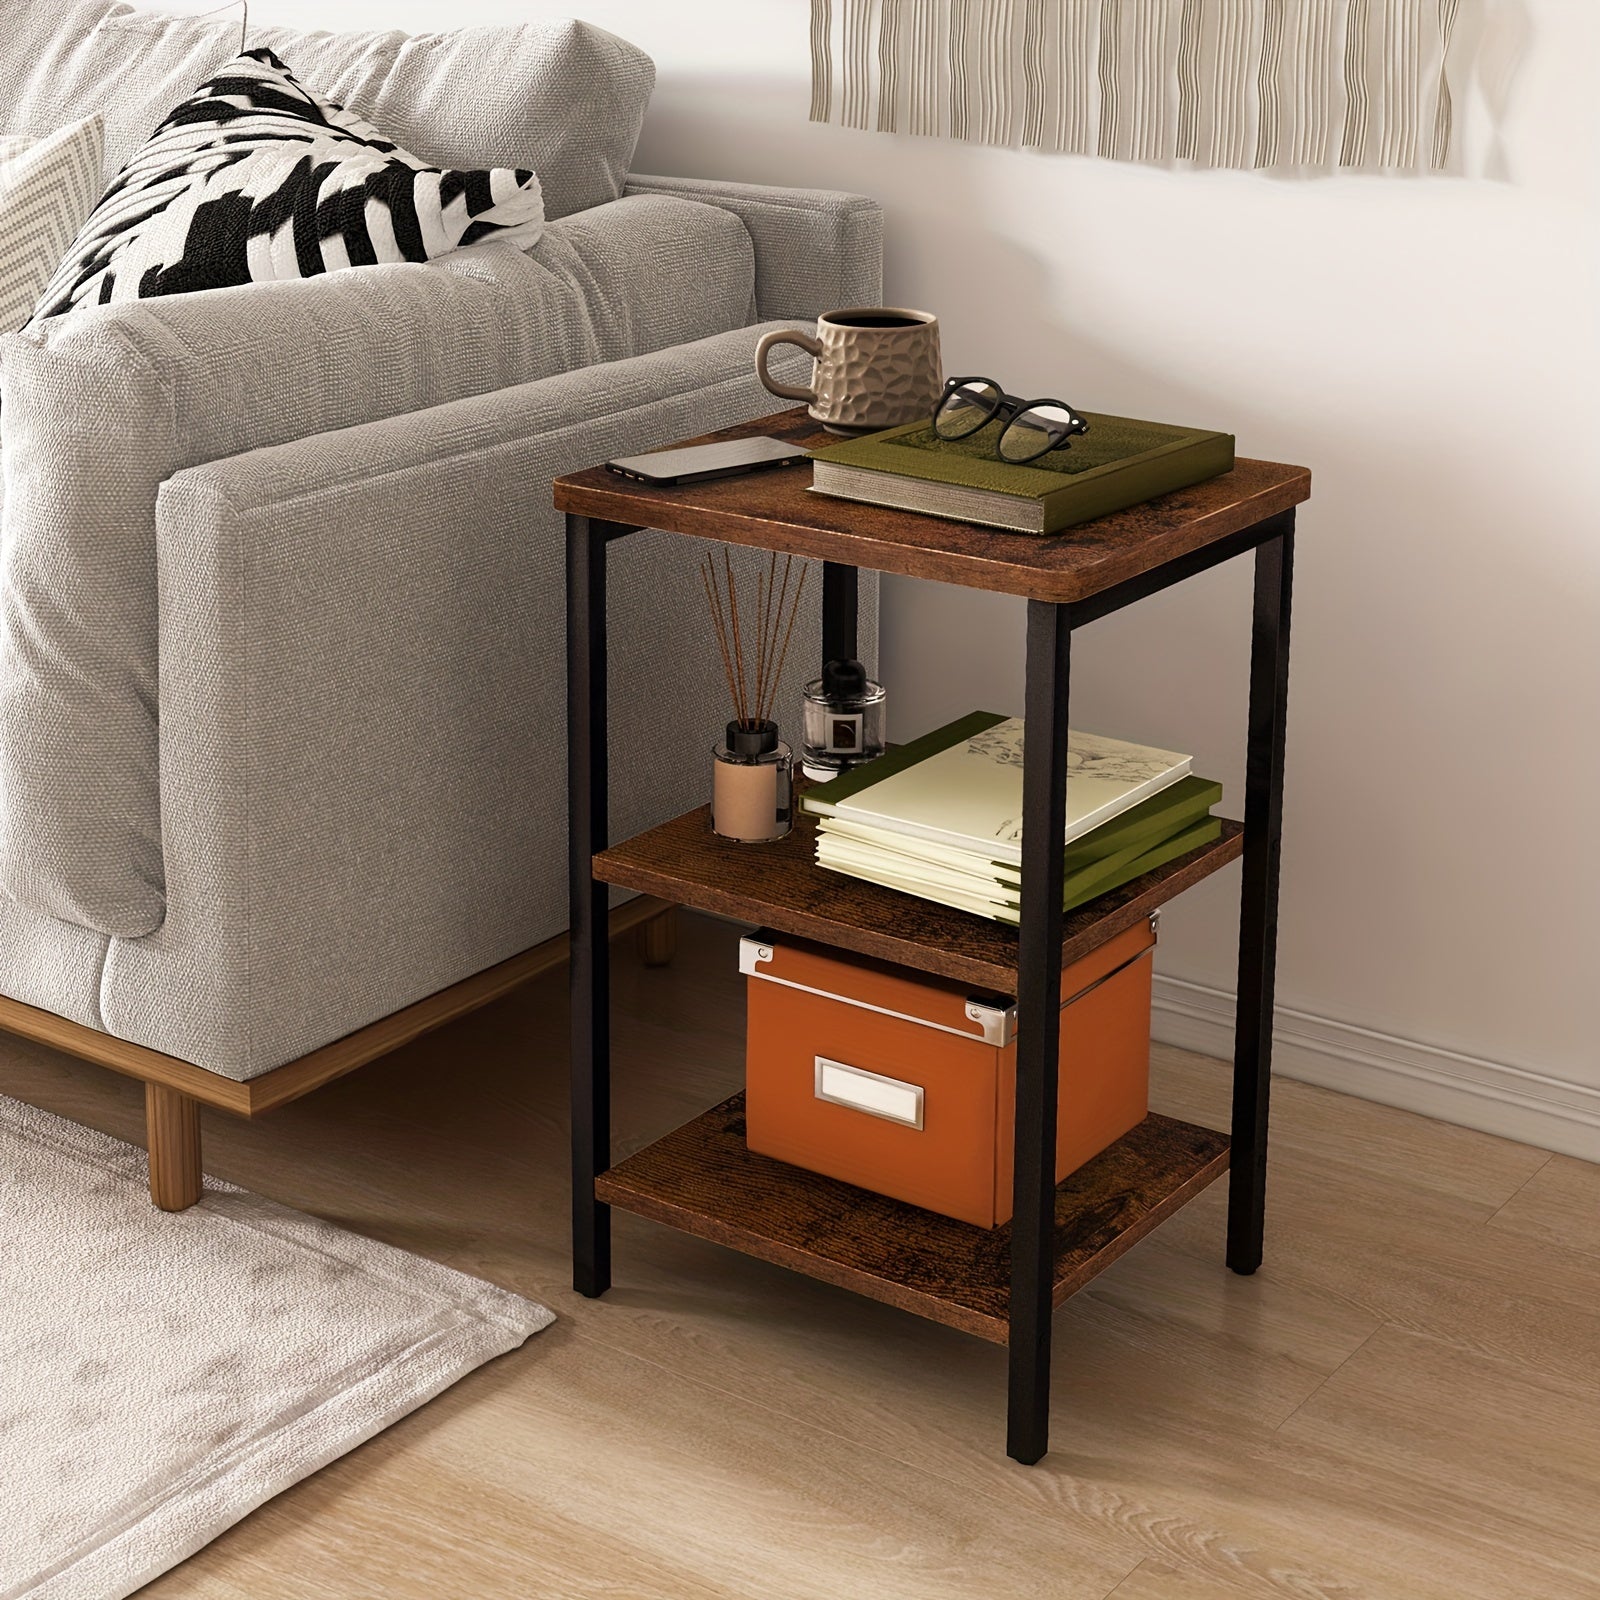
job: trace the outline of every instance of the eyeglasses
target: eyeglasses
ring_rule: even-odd
[[[1007,418],[996,441],[996,454],[1004,461],[1017,465],[1035,460],[1055,450],[1069,449],[1072,437],[1089,432],[1089,423],[1064,402],[1048,399],[1026,401],[1005,392],[997,383],[985,377],[957,377],[948,379],[932,420],[938,438],[952,441],[970,437],[997,417]]]

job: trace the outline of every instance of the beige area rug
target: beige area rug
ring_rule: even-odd
[[[216,1181],[188,1213],[161,1214],[148,1202],[144,1154],[132,1146],[0,1096],[0,1600],[118,1600],[196,1551],[258,1505],[389,1426],[486,1361],[519,1346],[554,1319],[546,1307]]]

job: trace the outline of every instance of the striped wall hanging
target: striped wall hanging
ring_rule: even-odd
[[[1461,0],[811,0],[812,121],[1155,163],[1175,159],[1216,167],[1339,166],[1346,169],[1447,170],[1456,118],[1448,67]]]

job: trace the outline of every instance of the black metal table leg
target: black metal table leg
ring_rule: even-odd
[[[1256,555],[1250,687],[1241,922],[1237,999],[1227,1263],[1238,1274],[1252,1274],[1262,1262],[1268,1121],[1273,1022],[1293,554],[1293,512],[1283,533],[1259,546]]]
[[[1063,871],[1066,799],[1071,620],[1067,606],[1031,600],[1027,628],[1023,828],[1021,878],[1012,1240],[1009,1321],[1008,1455],[1025,1464],[1035,1464],[1048,1450],[1053,1295]]]
[[[610,1044],[608,888],[593,877],[592,857],[608,843],[606,572],[608,525],[580,516],[566,516],[568,572],[567,607],[571,1073],[574,1289],[589,1297],[601,1295],[610,1287],[610,1208],[594,1199],[594,1179],[610,1165]]]
[[[859,582],[857,567],[825,561],[823,571],[822,661],[855,659],[858,655]]]

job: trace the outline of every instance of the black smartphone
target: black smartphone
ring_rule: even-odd
[[[676,485],[727,477],[796,464],[811,459],[809,451],[776,438],[761,435],[747,439],[708,445],[677,448],[606,461],[606,469],[623,477],[653,485]]]

